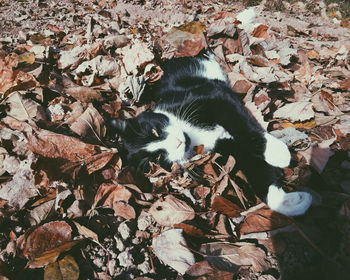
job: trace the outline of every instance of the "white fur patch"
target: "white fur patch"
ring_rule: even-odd
[[[304,192],[296,192],[286,193],[283,189],[278,187],[274,185],[270,185],[268,192],[267,199],[267,203],[269,207],[273,210],[283,214],[287,216],[294,216],[303,215],[308,209],[312,203],[312,197],[310,193]]]
[[[264,154],[265,160],[268,163],[273,166],[283,168],[288,166],[290,162],[291,158],[291,155],[286,144],[281,141],[268,133],[264,134],[266,141],[266,146]]]
[[[144,148],[148,151],[153,152],[159,149],[165,149],[168,153],[168,159],[171,161],[175,161],[182,164],[194,155],[193,148],[199,145],[204,145],[205,152],[211,151],[215,146],[217,140],[231,138],[233,137],[222,127],[218,125],[213,129],[207,130],[193,125],[176,117],[176,116],[168,112],[157,109],[154,112],[166,115],[169,119],[169,124],[166,130],[168,134],[167,138],[161,141],[153,142],[149,144]],[[186,152],[184,132],[186,133],[190,139],[191,143],[188,151]]]
[[[205,70],[201,73],[201,77],[202,76],[209,79],[217,79],[226,82],[227,80],[226,76],[222,70],[219,64],[215,59],[213,55],[210,55],[210,59],[208,60],[206,59],[202,59],[200,62]]]

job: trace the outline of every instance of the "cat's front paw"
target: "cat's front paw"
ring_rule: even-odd
[[[264,133],[266,134],[264,135],[266,140],[264,156],[266,162],[273,166],[281,168],[287,167],[289,164],[291,159],[291,155],[288,148],[286,144],[281,141],[268,133]]]
[[[308,210],[312,203],[312,196],[310,193],[297,191],[297,192],[286,193],[283,189],[278,187],[274,185],[270,185],[267,197],[267,203],[269,207],[273,210],[283,214],[287,216],[297,216],[302,215]]]

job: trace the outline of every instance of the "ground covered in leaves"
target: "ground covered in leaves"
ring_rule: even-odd
[[[348,279],[350,259],[350,77],[349,61],[350,41],[350,19],[343,17],[338,4],[314,0],[302,2],[264,1],[252,10],[235,1],[165,1],[159,0],[131,1],[92,1],[76,0],[54,1],[0,0],[0,229],[0,279],[237,279]],[[218,155],[202,154],[203,148],[198,147],[197,154],[183,169],[175,165],[169,172],[154,164],[147,175],[131,168],[119,157],[117,140],[109,136],[105,121],[110,118],[129,118],[153,107],[151,101],[145,101],[155,82],[161,78],[162,70],[158,65],[162,59],[195,55],[205,47],[211,48],[227,73],[233,88],[260,124],[290,147],[293,157],[291,167],[283,169],[285,190],[306,189],[313,193],[314,205],[305,216],[291,219],[272,211],[254,196],[243,173],[237,169],[234,157],[223,159]],[[283,12],[273,10],[273,2],[284,6]]]

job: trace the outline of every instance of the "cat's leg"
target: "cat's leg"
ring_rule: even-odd
[[[280,140],[278,139],[266,132],[266,133],[262,134],[265,139],[265,141],[263,151],[263,155],[266,162],[273,166],[277,167],[282,168],[289,166],[291,158],[291,156],[288,148],[287,145]]]
[[[244,171],[258,196],[265,201],[271,209],[288,216],[295,216],[304,214],[312,203],[312,195],[306,192],[293,192],[287,193],[280,187],[276,185],[277,180],[276,172],[276,168],[283,168],[289,165],[291,158],[290,153],[286,144],[261,129],[258,125],[242,107],[238,108],[238,102],[232,102],[221,103],[220,110],[216,114],[216,120],[221,125],[232,135],[234,140],[229,146],[225,142],[226,149],[221,147],[221,150],[227,153],[229,148]]]
[[[312,197],[310,193],[304,192],[299,191],[295,192],[286,193],[282,188],[273,184],[269,186],[267,197],[267,203],[269,207],[273,210],[288,216],[294,216],[303,215],[308,209],[312,203]]]

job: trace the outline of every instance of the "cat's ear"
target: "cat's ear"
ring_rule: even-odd
[[[108,126],[110,133],[113,136],[121,136],[123,137],[125,133],[126,127],[126,121],[124,120],[114,119],[110,119],[108,122],[107,126]]]

